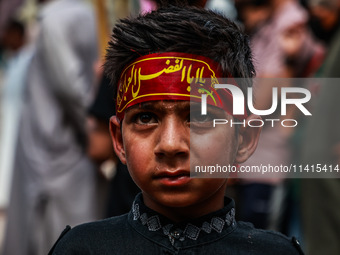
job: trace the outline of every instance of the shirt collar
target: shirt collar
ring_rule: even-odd
[[[171,245],[175,248],[182,248],[207,242],[216,240],[232,232],[236,227],[234,203],[232,199],[225,197],[225,207],[219,210],[188,222],[176,223],[173,222],[164,216],[147,207],[143,202],[142,196],[140,192],[137,196],[133,204],[132,209],[129,214],[129,222],[135,230],[147,238],[154,242],[167,246]]]

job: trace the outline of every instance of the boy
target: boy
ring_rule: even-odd
[[[190,165],[213,164],[215,159],[229,165],[243,162],[255,151],[260,129],[241,126],[237,129],[221,125],[214,128],[206,128],[212,123],[208,116],[193,115],[191,107],[196,104],[189,100],[195,97],[191,81],[206,78],[234,77],[251,78],[255,73],[246,36],[242,34],[234,24],[216,13],[200,9],[169,7],[139,17],[122,20],[114,29],[107,56],[106,70],[113,84],[119,84],[117,91],[117,115],[111,118],[111,130],[115,151],[120,160],[127,165],[133,179],[142,191],[136,198],[129,214],[79,226],[68,232],[69,228],[65,231],[54,249],[52,254],[303,254],[297,242],[277,233],[255,229],[247,223],[236,223],[233,200],[224,197],[226,178],[190,178]],[[217,116],[230,120],[234,118],[251,120],[260,118],[254,115],[232,116],[230,108],[223,105],[219,108],[209,106],[208,110]]]

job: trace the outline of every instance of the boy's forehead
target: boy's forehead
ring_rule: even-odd
[[[197,114],[197,112],[201,112],[201,104],[197,102],[188,101],[182,100],[159,100],[157,101],[147,101],[133,106],[127,109],[126,112],[127,113],[130,111],[139,110],[150,111],[160,113],[174,113],[178,114],[187,113],[192,113]],[[222,109],[212,106],[208,105],[209,113],[215,114],[215,116],[226,117],[230,115]]]

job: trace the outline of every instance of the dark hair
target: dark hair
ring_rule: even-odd
[[[105,67],[105,71],[114,86],[118,83],[121,73],[125,66],[132,62],[138,57],[152,53],[161,52],[181,52],[201,55],[212,59],[218,63],[225,77],[231,76],[237,78],[252,78],[255,74],[250,48],[248,42],[248,38],[234,23],[223,16],[212,11],[198,8],[179,7],[171,6],[134,18],[128,18],[120,20],[113,30],[113,34],[107,51]]]
[[[158,8],[167,7],[170,5],[179,6],[184,6],[182,7],[189,6],[204,7],[206,0],[151,0],[157,4]]]
[[[273,1],[271,0],[239,0],[235,2],[236,7],[240,7],[249,6],[258,7],[269,6],[271,5]]]
[[[9,31],[15,31],[19,33],[21,37],[25,35],[25,27],[23,23],[15,19],[10,19],[7,24],[5,29]]]

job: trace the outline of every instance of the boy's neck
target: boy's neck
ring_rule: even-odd
[[[165,206],[151,199],[148,195],[143,192],[143,196],[144,204],[151,209],[166,217],[175,223],[188,221],[189,220],[196,219],[203,216],[221,209],[224,207],[224,194],[225,188],[218,191],[221,194],[215,194],[214,198],[209,198],[197,204],[185,207],[171,207]]]

